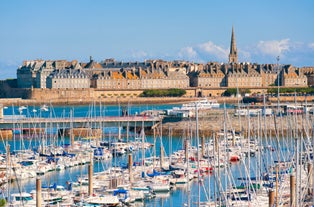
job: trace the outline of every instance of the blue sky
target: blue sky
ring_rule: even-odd
[[[196,1],[180,0],[131,0],[116,0],[112,1],[96,0],[2,0],[0,4],[1,11],[0,16],[0,79],[11,78],[16,78],[16,70],[23,60],[44,59],[65,59],[70,61],[75,59],[84,62],[88,61],[91,55],[97,62],[111,57],[123,61],[142,61],[146,59],[185,60],[204,63],[209,61],[228,62],[232,24],[234,27],[240,62],[269,63],[276,63],[276,57],[280,55],[280,64],[291,64],[299,67],[306,66],[314,66],[314,1],[310,0],[297,1],[293,0],[265,0],[261,1],[253,0],[200,0]]]

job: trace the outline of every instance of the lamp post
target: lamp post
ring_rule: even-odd
[[[280,58],[278,55],[276,59],[277,61],[277,108],[278,106],[277,111],[278,115],[280,111],[279,112],[280,106],[279,107],[280,102],[279,93],[280,91],[279,86],[280,82],[279,81],[280,77],[279,62]]]

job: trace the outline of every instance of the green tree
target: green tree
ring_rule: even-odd
[[[279,93],[284,93],[288,94],[286,93],[292,94],[297,93],[310,94],[314,93],[314,88],[310,87],[304,87],[300,88],[279,88]],[[278,88],[271,88],[267,90],[267,93],[273,94],[277,94],[278,92]]]
[[[3,198],[1,198],[0,201],[0,207],[4,207],[6,204],[6,200]]]
[[[144,90],[142,94],[139,96],[144,97],[180,97],[186,94],[186,91],[182,89],[147,89],[149,90]]]
[[[230,96],[238,94],[237,93],[237,89],[235,88],[228,88],[223,94],[223,96]]]

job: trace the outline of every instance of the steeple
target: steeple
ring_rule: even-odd
[[[229,62],[230,63],[237,63],[238,61],[238,56],[237,52],[236,43],[234,32],[234,28],[232,27],[231,45],[230,46]]]

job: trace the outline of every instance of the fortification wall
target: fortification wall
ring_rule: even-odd
[[[41,89],[33,88],[31,92],[30,100],[31,99],[40,101],[41,100],[48,100],[53,101],[58,100],[62,100],[66,101],[66,100],[70,101],[74,99],[78,100],[76,101],[81,101],[91,99],[93,96],[93,89]]]

